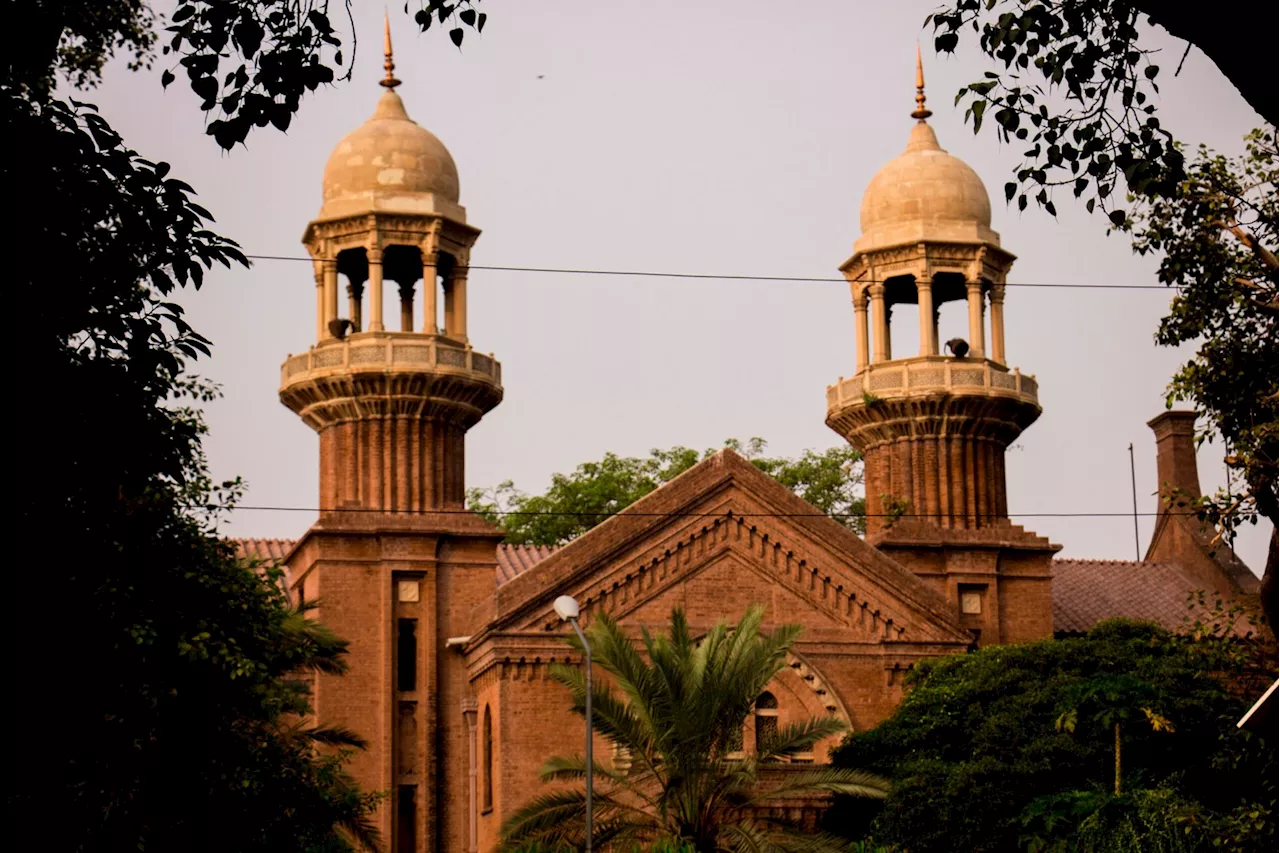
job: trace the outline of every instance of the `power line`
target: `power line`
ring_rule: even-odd
[[[442,515],[548,516],[591,518],[608,518],[624,514],[635,517],[687,518],[694,517],[724,517],[728,515],[744,518],[792,518],[823,517],[836,519],[851,518],[919,518],[930,519],[942,517],[940,513],[833,513],[811,512],[785,513],[743,513],[731,511],[703,512],[643,512],[624,509],[615,511],[519,510],[497,510],[484,512],[468,509],[413,510],[352,507],[326,509],[308,507],[209,504],[205,505],[188,505],[185,509],[236,511],[259,511],[325,513],[369,513],[385,515],[412,515],[419,516]],[[1136,513],[1128,512],[1041,512],[1033,513],[977,514],[973,517],[981,519],[1022,518],[1132,518]],[[1152,517],[1164,514],[1195,516],[1195,511],[1139,512],[1139,516]]]
[[[821,277],[691,273],[652,271],[503,266],[471,264],[459,269],[508,272],[595,276],[664,278],[669,279],[815,283],[848,283],[844,277]],[[1176,290],[1176,286],[1108,283],[1026,282],[1005,282],[1003,286],[1030,288],[1059,288],[1121,290]],[[310,257],[250,254],[245,257],[256,260],[291,261],[314,261]],[[885,283],[888,279],[859,279],[865,283]]]

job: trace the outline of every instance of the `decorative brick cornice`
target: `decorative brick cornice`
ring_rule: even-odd
[[[876,593],[860,592],[832,577],[831,570],[813,563],[782,543],[779,534],[767,530],[762,519],[748,519],[727,510],[723,517],[710,520],[700,528],[655,547],[649,556],[633,562],[629,570],[618,570],[586,587],[588,591],[580,602],[584,619],[601,612],[620,619],[694,573],[724,551],[744,552],[761,560],[773,571],[774,580],[784,579],[789,588],[870,639],[904,639],[907,629],[902,616]],[[543,631],[560,630],[562,620],[549,610],[536,618]]]

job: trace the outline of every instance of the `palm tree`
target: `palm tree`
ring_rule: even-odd
[[[817,743],[846,729],[836,717],[813,718],[781,726],[750,756],[737,757],[743,725],[756,699],[785,665],[786,654],[800,634],[800,626],[790,625],[762,633],[763,606],[752,606],[734,628],[720,622],[700,640],[694,638],[682,610],[673,611],[669,635],[654,637],[643,631],[643,652],[607,615],[598,616],[588,630],[594,661],[611,676],[612,685],[597,682],[592,686],[593,728],[630,756],[631,767],[625,771],[597,763],[593,768],[599,789],[594,792],[595,845],[603,849],[665,841],[701,853],[760,853],[843,850],[848,843],[819,833],[802,833],[793,825],[763,815],[762,809],[782,798],[825,793],[884,798],[888,783],[863,771],[822,766],[780,774],[782,778],[761,786],[761,767],[810,751]],[[503,850],[581,848],[585,812],[585,790],[565,788],[539,796],[508,818],[503,830]],[[583,757],[552,757],[541,771],[544,781],[582,781],[586,775]],[[557,666],[552,675],[570,689],[576,712],[584,713],[587,686],[577,667]]]

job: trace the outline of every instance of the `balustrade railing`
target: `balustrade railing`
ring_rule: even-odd
[[[849,403],[865,401],[869,397],[897,397],[930,392],[963,392],[979,391],[1017,397],[1038,404],[1038,385],[1034,376],[1024,375],[1016,368],[1011,370],[987,360],[926,357],[918,359],[872,364],[855,376],[842,379],[827,389],[828,409],[838,409]]]
[[[282,366],[282,384],[286,384],[301,374],[328,368],[398,368],[439,370],[443,372],[458,371],[479,374],[488,378],[495,384],[501,384],[501,364],[491,356],[449,343],[437,337],[414,334],[369,333],[354,335],[343,340],[326,342],[311,348],[307,352],[289,356]]]

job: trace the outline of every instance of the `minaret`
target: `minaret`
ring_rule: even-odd
[[[305,352],[287,357],[282,368],[279,399],[319,435],[319,518],[287,558],[295,596],[320,603],[314,615],[350,643],[347,675],[317,675],[314,702],[319,723],[353,730],[369,743],[352,761],[351,770],[366,791],[390,791],[377,816],[387,850],[399,852],[469,848],[463,809],[442,804],[465,802],[470,743],[474,740],[475,708],[463,693],[467,681],[460,656],[449,649],[448,638],[468,633],[472,611],[493,595],[497,530],[464,508],[464,449],[466,432],[502,400],[501,367],[492,355],[474,351],[467,330],[468,258],[480,231],[466,221],[455,162],[438,138],[411,120],[398,93],[388,25],[386,33],[384,90],[370,119],[339,142],[324,169],[322,208],[302,238],[313,260],[316,291],[316,343]]]
[[[1047,578],[1053,546],[1008,522],[1005,481],[1005,449],[1041,414],[1035,377],[1007,367],[1003,309],[1006,277],[1014,259],[991,228],[991,203],[981,180],[969,166],[942,149],[928,121],[923,72],[918,46],[916,108],[906,151],[877,172],[861,200],[861,235],[841,270],[850,282],[855,315],[856,372],[827,389],[827,424],[864,454],[868,540],[932,581],[951,598],[983,643],[1047,635],[1051,629]],[[1043,579],[1042,599],[1010,623],[1004,576],[1016,570]],[[895,355],[890,333],[892,311],[897,307],[914,306],[918,314],[919,352]],[[939,348],[939,311],[945,303],[959,301],[967,305],[967,338],[945,353]]]

